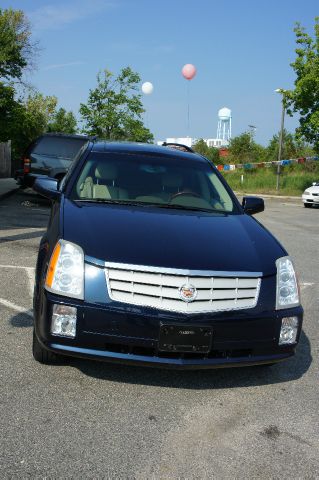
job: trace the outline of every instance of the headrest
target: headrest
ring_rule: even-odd
[[[164,174],[162,178],[162,185],[165,187],[179,188],[182,184],[183,183],[183,179],[181,175],[177,174],[167,173],[169,174]]]
[[[95,172],[95,177],[99,179],[109,180],[113,180],[117,178],[118,173],[117,171],[117,167],[113,164],[109,164],[111,163],[103,162],[105,163],[101,163],[96,167]]]

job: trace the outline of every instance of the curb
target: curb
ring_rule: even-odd
[[[249,193],[245,192],[245,193],[234,192],[236,195],[241,196],[253,196],[265,198],[274,199],[279,199],[299,201],[302,202],[302,198],[300,194],[300,196],[294,196],[274,195],[257,193]]]

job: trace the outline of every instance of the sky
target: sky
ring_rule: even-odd
[[[232,134],[236,136],[248,130],[248,125],[256,126],[255,140],[265,146],[280,127],[281,103],[280,94],[273,92],[277,88],[293,88],[295,75],[290,63],[294,60],[296,47],[294,29],[295,22],[300,22],[313,37],[314,20],[319,14],[319,0],[195,0],[1,0],[1,8],[22,9],[32,24],[33,39],[40,43],[36,69],[27,78],[42,94],[57,96],[60,106],[73,111],[78,118],[79,103],[87,101],[89,90],[95,88],[97,72],[106,68],[117,75],[123,67],[129,66],[141,75],[141,84],[147,80],[154,85],[153,93],[142,98],[145,110],[144,121],[157,140],[174,137],[216,138],[218,109],[226,106],[232,110]],[[185,63],[193,63],[197,69],[197,76],[189,82],[182,77],[181,70]],[[286,129],[293,132],[298,124],[298,116],[285,118]],[[189,129],[187,118],[188,102],[190,110]]]

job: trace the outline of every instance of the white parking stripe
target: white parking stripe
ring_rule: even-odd
[[[302,290],[303,290],[308,287],[311,286],[315,285],[313,284],[315,283],[305,282],[300,282],[301,291]]]
[[[33,318],[33,315],[32,310],[25,310],[25,308],[8,301],[4,299],[0,298],[0,304],[4,305],[6,307],[10,308],[15,311],[19,313],[22,313],[32,318]]]
[[[33,293],[35,280],[34,275],[34,269],[29,269],[29,267],[26,271],[28,276],[29,286],[29,291],[31,298],[33,297]]]

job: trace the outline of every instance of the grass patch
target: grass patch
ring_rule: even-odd
[[[273,194],[277,194],[276,187],[277,176],[276,173],[276,167],[258,168],[250,170],[238,169],[233,171],[221,172],[232,189],[239,193],[250,193]],[[300,196],[307,187],[311,186],[312,182],[319,182],[319,162],[308,162],[304,164],[296,164],[281,167],[280,184],[279,195],[283,195]],[[243,182],[240,180],[243,174]]]

